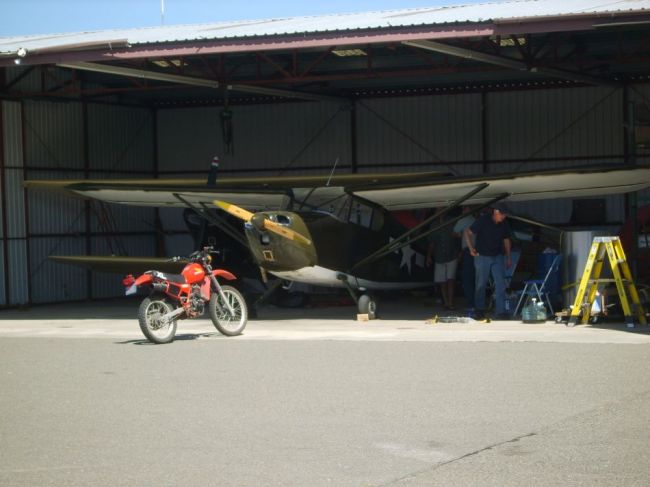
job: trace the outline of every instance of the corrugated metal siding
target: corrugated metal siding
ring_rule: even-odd
[[[6,187],[6,198],[7,236],[10,238],[26,238],[25,219],[25,211],[23,181],[23,169],[5,169]]]
[[[159,213],[160,221],[162,225],[164,231],[186,231],[187,227],[183,218],[183,209],[177,208],[160,208]]]
[[[491,161],[514,160],[525,164],[491,165],[491,172],[505,172],[515,169],[519,171],[525,170],[559,168],[568,166],[565,158],[622,154],[623,134],[623,123],[622,91],[609,88],[588,88],[584,88],[494,93],[488,94],[487,119],[488,157]],[[537,158],[549,158],[557,160],[541,162],[525,162]],[[594,160],[586,163],[593,164]]]
[[[519,202],[508,203],[513,212],[521,216],[528,217],[546,223],[562,225],[567,225],[571,223],[573,204],[573,198],[559,198],[541,201]],[[610,195],[604,196],[606,211],[606,220],[602,224],[609,224],[622,223],[625,219],[625,195]]]
[[[73,76],[73,72],[69,69],[57,68],[53,66],[48,66],[47,71],[38,69],[34,70],[29,66],[10,66],[6,68],[6,80],[8,84],[13,83],[18,77],[23,76],[12,85],[12,90],[21,91],[32,93],[45,93],[53,89],[57,91],[61,90],[61,86],[70,81]]]
[[[7,271],[4,266],[4,262],[5,250],[4,245],[0,245],[0,307],[4,307],[8,304],[6,301],[5,285],[5,281],[4,277]]]
[[[29,220],[29,234],[83,234],[85,226],[84,200],[62,194],[39,190],[28,190]],[[57,179],[61,178],[78,179],[83,179],[83,172],[73,171],[52,171],[28,170],[27,179]]]
[[[29,303],[29,290],[28,283],[30,278],[28,273],[27,244],[23,238],[18,240],[11,240],[8,242],[9,264],[10,287],[9,292],[9,305],[22,305]]]
[[[23,167],[22,126],[21,104],[18,102],[5,102],[2,102],[2,110],[4,133],[4,156],[5,166],[14,168]]]
[[[7,237],[12,238],[25,238],[25,223],[23,177],[24,154],[22,148],[22,125],[21,104],[16,102],[3,102],[3,108],[2,112],[3,118],[4,142],[5,183],[4,187],[6,203]],[[10,261],[15,258],[10,251],[9,256]]]
[[[635,103],[635,111],[637,118],[637,124],[650,124],[650,85],[645,84],[631,86],[629,92],[629,100]],[[637,150],[637,164],[650,164],[650,149],[641,148]],[[638,207],[650,205],[650,190],[646,190],[638,193]]]
[[[215,154],[224,154],[219,119],[219,110],[215,108],[203,108],[196,108],[161,110],[157,111],[158,127],[158,154],[160,171],[173,171],[182,168],[190,170],[209,170],[209,164]],[[238,109],[233,117],[233,123],[238,123]],[[236,141],[240,137],[236,128],[234,132]]]
[[[96,201],[91,201],[91,231],[96,232],[112,233],[127,232],[155,232],[154,221],[155,210],[153,208],[129,206],[117,204],[109,204]]]
[[[88,104],[88,140],[89,166],[95,170],[101,169],[118,172],[129,171],[142,171],[144,176],[153,174],[154,169],[153,160],[153,118],[151,110],[139,108],[118,107],[104,105]]]
[[[98,201],[90,201],[91,221],[91,232],[98,232],[114,233],[125,232],[154,232],[154,221],[155,209],[151,208],[105,203]],[[109,178],[114,179],[140,177],[127,173],[100,173],[90,172],[89,179],[100,179]]]
[[[3,207],[3,200],[1,196],[0,198],[0,238],[1,240],[4,236],[4,227],[3,222],[4,218]],[[0,192],[4,191],[3,171],[1,169],[0,172]],[[2,137],[2,133],[0,133],[0,138]]]
[[[195,250],[192,235],[178,235],[169,235],[165,237],[165,250],[168,256],[184,256],[188,255]]]
[[[279,169],[291,164],[295,167],[302,166],[332,166],[338,157],[340,165],[350,164],[350,143],[349,114],[337,104],[331,103],[290,103],[253,106],[239,106],[230,108],[233,114],[234,151],[233,155],[225,154],[220,123],[220,109],[210,108],[160,110],[158,118],[159,165],[160,171],[177,171],[181,168],[208,172],[210,162],[215,154],[220,155],[222,170]]]
[[[7,84],[10,84],[20,76],[24,76],[12,86],[15,90],[20,91],[32,92],[32,93],[41,91],[42,87],[42,81],[43,79],[40,70],[35,70],[29,66],[10,66],[6,68],[6,80]],[[30,72],[24,73],[29,70]]]
[[[88,292],[86,270],[80,267],[59,263],[49,260],[49,255],[85,255],[85,239],[73,236],[68,237],[47,237],[30,239],[30,244],[32,303],[48,303],[64,301],[88,299]]]
[[[118,297],[124,295],[124,288],[121,282],[124,276],[122,273],[106,273],[94,272],[92,275],[92,298],[99,298]],[[129,256],[151,256],[155,255],[156,245],[156,237],[138,237],[122,237],[121,240],[123,246]],[[101,237],[91,238],[91,255],[100,255],[102,256],[111,255],[111,248],[106,239]]]
[[[41,101],[35,102],[25,102],[25,155],[26,165],[31,167],[50,168],[76,168],[83,169],[84,165],[83,142],[83,129],[82,106],[78,103],[58,103]]]
[[[4,276],[2,280],[2,300],[4,305],[16,305],[28,303],[28,291],[27,250],[25,238],[25,221],[23,187],[22,189],[23,174],[22,125],[21,104],[16,102],[2,102],[3,130],[4,162],[5,166],[3,191],[6,203],[5,211],[7,230],[7,254],[8,268],[3,270],[3,277],[5,272],[11,277],[8,293],[8,303],[5,299]],[[4,268],[4,255],[3,255],[2,265]]]
[[[380,165],[399,166],[399,170],[421,171],[435,167],[417,166],[409,167],[409,163],[433,162],[443,164],[434,168],[442,170],[449,169],[454,161],[480,160],[482,156],[481,96],[476,94],[466,95],[417,97],[371,100],[365,100],[358,103],[357,121],[358,161],[359,166],[373,166]],[[459,174],[467,174],[467,168],[455,165],[455,171]]]

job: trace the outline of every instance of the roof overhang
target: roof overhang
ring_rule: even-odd
[[[124,39],[95,41],[82,48],[80,44],[53,46],[46,49],[31,50],[26,46],[19,56],[18,51],[0,56],[0,66],[12,66],[17,58],[20,65],[51,64],[63,64],[72,62],[113,61],[161,57],[286,50],[329,47],[333,45],[344,46],[393,43],[420,40],[436,40],[492,36],[593,30],[606,21],[598,16],[590,16],[551,18],[540,20],[529,20],[519,19],[496,22],[474,22],[374,29],[366,29],[326,32],[316,32],[282,35],[196,41],[170,42],[155,44],[129,44]],[[632,16],[618,17],[608,17],[609,23],[614,18],[619,22],[650,22],[650,13],[643,12]]]

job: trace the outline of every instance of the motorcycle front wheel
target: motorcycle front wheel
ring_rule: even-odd
[[[223,295],[232,309],[231,313],[218,292],[214,292],[211,297],[209,303],[209,311],[210,317],[214,325],[221,334],[228,336],[233,336],[240,335],[246,326],[248,315],[246,303],[242,295],[236,288],[229,286],[222,286]]]
[[[149,296],[143,300],[139,308],[138,315],[139,324],[142,332],[149,341],[158,344],[164,344],[173,341],[176,332],[177,324],[177,318],[166,323],[161,323],[160,318],[169,312],[173,311],[173,307],[162,296]]]

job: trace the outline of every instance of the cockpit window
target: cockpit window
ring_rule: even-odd
[[[384,222],[382,212],[375,208],[365,204],[357,199],[350,198],[350,202],[348,209],[347,221],[374,230],[380,230]]]
[[[368,205],[364,202],[345,192],[343,187],[320,187],[308,190],[304,189],[295,191],[296,202],[300,204],[300,208],[308,207],[317,212],[323,212],[334,216],[342,221],[357,224],[373,230],[380,230],[384,223],[383,212]]]
[[[281,225],[286,226],[290,226],[291,224],[291,217],[287,215],[281,214],[271,214],[269,217],[270,220]]]

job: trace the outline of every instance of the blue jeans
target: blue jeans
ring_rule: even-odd
[[[495,311],[497,315],[505,313],[505,263],[503,255],[491,256],[478,255],[474,259],[476,274],[475,305],[477,310],[486,311],[486,289],[490,275],[492,275],[495,289]]]
[[[467,301],[467,308],[475,308],[475,282],[476,278],[474,258],[470,253],[468,249],[464,248],[462,253],[461,272],[461,281],[463,292]]]

